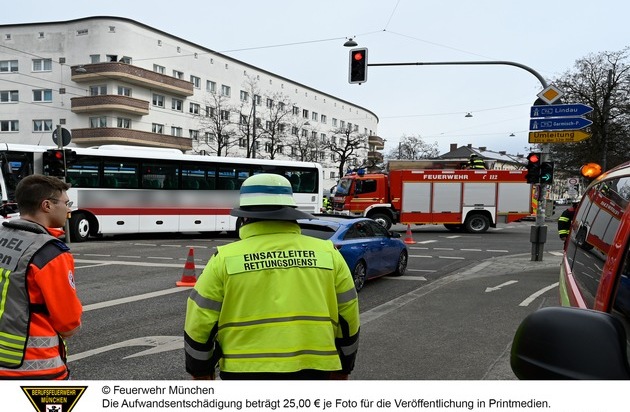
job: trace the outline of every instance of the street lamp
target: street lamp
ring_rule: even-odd
[[[346,47],[354,47],[358,46],[358,43],[353,39],[355,38],[349,37],[351,38],[347,38],[347,40],[344,44],[343,46]]]
[[[474,116],[469,112],[463,117],[470,118]]]

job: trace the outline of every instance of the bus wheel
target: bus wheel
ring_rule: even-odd
[[[463,229],[463,225],[459,224],[444,224],[444,227],[448,230],[454,232],[461,232]]]
[[[380,213],[375,214],[368,216],[386,229],[388,230],[391,228],[392,224],[392,220],[388,215]]]
[[[77,242],[82,242],[86,241],[89,237],[90,229],[90,223],[88,219],[85,214],[81,213],[75,213],[71,215],[70,224],[70,237],[72,241]]]
[[[468,217],[465,223],[465,228],[467,232],[472,233],[483,233],[487,231],[490,226],[490,222],[488,217],[482,214],[473,214]]]

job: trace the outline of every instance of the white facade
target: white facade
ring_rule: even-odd
[[[291,154],[291,140],[293,131],[309,139],[344,139],[333,132],[350,127],[352,134],[366,139],[349,167],[364,165],[370,149],[367,136],[377,136],[378,117],[367,109],[306,86],[129,19],[116,17],[90,17],[70,21],[26,24],[0,25],[0,142],[53,145],[52,130],[59,125],[71,131],[73,136],[72,146],[94,146],[104,144],[126,144],[178,148],[189,153],[216,154],[215,138],[200,119],[212,110],[216,95],[229,94],[220,98],[230,110],[231,145],[227,156],[245,156],[245,141],[238,124],[242,113],[249,114],[254,94],[260,96],[260,104],[256,106],[256,117],[260,118],[256,157],[270,157],[265,149],[267,141],[264,131],[268,100],[277,96],[290,103],[290,110],[297,112],[286,118],[283,132],[284,148],[275,158],[319,161],[324,169],[325,189],[335,184],[338,177],[338,160],[328,152],[320,152],[317,146],[310,159],[299,159]]]

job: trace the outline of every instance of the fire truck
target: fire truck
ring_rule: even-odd
[[[391,163],[389,173],[371,173],[353,172],[340,179],[333,198],[334,213],[345,215],[370,217],[388,229],[395,223],[423,225],[424,224],[441,224],[451,231],[466,231],[470,233],[482,233],[500,223],[508,223],[532,216],[531,186],[525,181],[526,170],[441,169],[392,169]]]

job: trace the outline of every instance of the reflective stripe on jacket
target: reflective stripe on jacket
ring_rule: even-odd
[[[32,222],[21,220],[15,220],[4,223],[0,231],[0,255],[7,258],[0,259],[2,274],[0,278],[1,303],[0,318],[0,379],[65,379],[68,373],[65,361],[65,349],[63,340],[58,336],[57,331],[67,331],[76,328],[80,323],[81,307],[74,289],[73,270],[73,261],[66,245],[51,235],[42,227]],[[59,300],[56,304],[44,298],[46,294]],[[59,306],[63,306],[64,316],[58,317]]]
[[[359,323],[358,301],[351,274],[343,258],[331,242],[301,235],[299,226],[292,222],[265,221],[247,224],[239,230],[242,240],[219,248],[200,276],[188,301],[185,329],[186,370],[194,376],[210,375],[219,359],[222,372],[294,372],[307,369],[351,372],[358,347]]]

